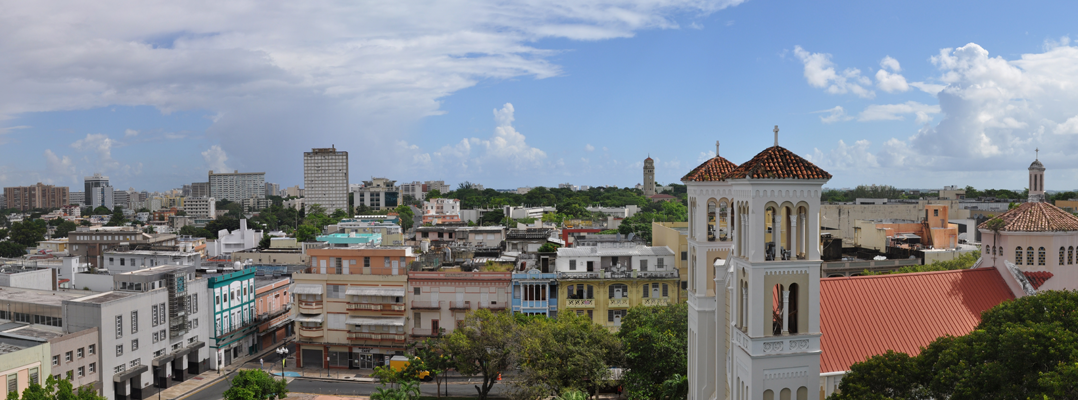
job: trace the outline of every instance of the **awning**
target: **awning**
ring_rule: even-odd
[[[920,239],[920,236],[917,235],[912,233],[899,233],[901,234],[896,234],[896,238],[905,239]]]
[[[405,295],[405,289],[402,287],[349,287],[346,291],[346,295],[375,296],[404,297]]]
[[[403,327],[405,324],[405,317],[395,318],[364,318],[354,317],[346,319],[346,324],[355,325],[385,326],[398,326]]]
[[[324,315],[322,314],[313,315],[307,314],[299,314],[293,321],[302,323],[306,322],[311,323],[322,323],[324,320]]]
[[[136,367],[128,369],[126,371],[115,374],[113,378],[115,383],[123,382],[137,375],[147,372],[150,368],[146,365],[141,365]]]
[[[297,284],[293,289],[293,293],[298,294],[306,294],[319,295],[323,294],[323,286],[314,284]]]
[[[153,359],[151,363],[154,367],[160,367],[174,360],[177,355],[175,353],[166,355]]]

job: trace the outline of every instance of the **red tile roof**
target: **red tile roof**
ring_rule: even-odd
[[[1005,222],[1004,227],[1000,231],[1043,232],[1078,231],[1078,217],[1049,203],[1041,202],[1028,202],[997,216]],[[982,229],[987,229],[987,221],[977,226]]]
[[[737,165],[721,157],[713,157],[692,170],[681,179],[683,182],[690,181],[719,181],[723,180],[723,176],[738,167]]]
[[[922,348],[943,335],[959,336],[971,332],[979,322],[982,312],[1014,297],[996,268],[982,268],[951,271],[882,275],[847,278],[825,278],[820,280],[820,311],[822,339],[821,373],[847,371],[852,364],[892,350],[917,356]]]
[[[1032,285],[1034,289],[1038,289],[1046,281],[1054,276],[1051,272],[1045,271],[1023,271],[1023,273]]]
[[[830,179],[832,175],[792,152],[780,146],[773,146],[761,152],[751,159],[727,174],[722,178],[731,179]]]

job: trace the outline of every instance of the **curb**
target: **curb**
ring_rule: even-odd
[[[222,375],[196,388],[185,393],[183,393],[172,399],[177,400],[185,398],[209,387],[212,386],[222,380],[227,379],[232,375],[236,373],[236,370],[233,371],[228,373],[229,374]]]

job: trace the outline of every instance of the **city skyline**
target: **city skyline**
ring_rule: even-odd
[[[78,4],[21,4],[0,19],[12,32],[1,40],[0,83],[10,89],[0,96],[0,184],[11,186],[41,183],[78,187],[82,178],[99,171],[121,186],[160,192],[204,179],[207,171],[266,171],[268,180],[286,187],[302,183],[302,151],[332,145],[353,155],[349,173],[356,177],[387,177],[402,182],[430,180],[473,181],[494,188],[572,184],[631,186],[642,183],[641,168],[648,155],[655,159],[657,183],[673,183],[711,154],[716,139],[722,141],[723,156],[739,164],[771,142],[771,126],[780,125],[780,144],[835,174],[832,188],[882,183],[902,188],[930,188],[951,185],[1021,190],[1036,148],[1047,168],[1046,189],[1060,191],[1078,187],[1076,148],[1078,94],[1068,88],[1078,83],[1078,48],[1070,41],[1072,4],[992,5],[970,8],[957,4],[785,4],[734,1],[646,3],[596,1],[574,6],[450,3],[418,10],[321,4],[293,11],[280,4],[208,10],[215,18],[181,4],[168,9],[168,22],[147,25],[145,16],[162,16],[167,8],[152,4],[100,7]],[[1037,24],[989,24],[1004,17]],[[75,16],[88,23],[67,24]]]

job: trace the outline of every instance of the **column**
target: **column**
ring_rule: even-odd
[[[789,305],[789,291],[785,289],[782,293],[782,299],[783,303],[782,310],[782,316],[783,320],[782,327],[782,334],[788,334],[788,321],[789,317],[788,313]]]

